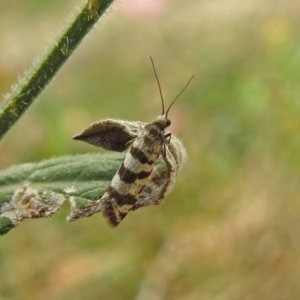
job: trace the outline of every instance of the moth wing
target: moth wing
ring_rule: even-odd
[[[127,121],[110,119],[106,119],[92,124],[86,128],[83,132],[79,134],[74,136],[73,139],[78,140],[86,142],[95,146],[101,147],[107,150],[121,152],[127,149],[128,147],[140,133],[143,129],[146,123],[140,122],[131,122]]]
[[[159,163],[155,165],[153,170],[137,199],[134,209],[136,209],[150,205],[157,205],[161,203],[164,198],[172,189],[176,181],[177,176],[183,165],[187,159],[187,154],[185,149],[182,143],[176,136],[172,134],[170,139],[166,145],[166,154],[161,156],[158,161]]]

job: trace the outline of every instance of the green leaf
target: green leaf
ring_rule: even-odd
[[[94,153],[88,154],[58,157],[35,163],[31,163],[14,166],[0,172],[0,235],[4,234],[17,225],[25,218],[34,218],[47,217],[59,210],[64,201],[68,200],[71,204],[71,212],[68,218],[69,222],[83,216],[87,216],[97,212],[96,206],[92,212],[89,208],[87,214],[86,209],[92,205],[95,206],[95,200],[100,199],[124,158],[124,154],[116,153],[110,153],[104,154]]]

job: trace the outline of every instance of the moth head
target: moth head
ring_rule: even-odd
[[[156,120],[158,122],[165,128],[169,127],[171,124],[170,118],[169,120],[166,115],[167,114],[162,114],[164,115],[159,115]]]

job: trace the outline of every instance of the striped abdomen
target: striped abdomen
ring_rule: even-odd
[[[129,151],[126,155],[121,166],[113,178],[107,190],[101,199],[102,203],[102,213],[111,226],[117,226],[132,208],[136,202],[139,194],[151,173],[155,163],[162,151],[164,140],[164,130],[158,126],[154,122],[145,126],[145,132],[136,138]]]

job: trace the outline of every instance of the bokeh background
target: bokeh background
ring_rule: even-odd
[[[92,122],[108,117],[152,122],[161,111],[158,89],[148,56],[153,55],[167,104],[172,100],[192,75],[197,75],[188,89],[172,109],[170,115],[172,122],[171,130],[183,140],[189,155],[189,160],[179,177],[173,191],[162,205],[131,213],[117,229],[111,229],[99,215],[69,223],[65,221],[69,208],[67,203],[60,212],[49,219],[27,220],[0,240],[0,299],[104,299],[171,300],[300,299],[300,96],[300,2],[292,0],[186,0],[123,0],[115,3],[95,27],[35,103],[0,143],[0,165],[2,169],[14,164],[37,161],[59,155],[102,151],[87,144],[74,141],[70,138]],[[11,0],[1,1],[0,20],[0,93],[5,94],[16,79],[61,31],[78,1],[64,0]]]

